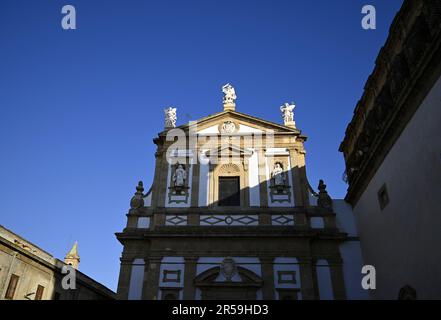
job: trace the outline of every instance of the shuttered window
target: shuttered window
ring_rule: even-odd
[[[38,285],[35,297],[35,300],[42,300],[44,289],[44,287],[40,285]]]
[[[17,285],[19,280],[19,276],[12,274],[10,278],[10,279],[5,297],[5,299],[11,299],[11,301],[14,297]]]

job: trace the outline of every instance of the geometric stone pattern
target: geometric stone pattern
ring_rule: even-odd
[[[257,226],[259,223],[257,215],[200,215],[200,225],[203,226]]]

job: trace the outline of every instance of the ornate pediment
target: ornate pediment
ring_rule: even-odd
[[[283,125],[271,122],[231,110],[227,110],[199,120],[191,123],[190,125],[182,126],[183,130],[186,127],[195,129],[198,134],[203,135],[212,135],[214,134],[225,135],[259,134],[284,132],[289,133],[300,133],[300,131],[294,128],[290,128]]]

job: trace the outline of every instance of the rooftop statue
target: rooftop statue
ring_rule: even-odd
[[[224,104],[235,104],[235,101],[237,98],[234,87],[228,83],[222,87],[222,90],[224,94],[223,101]]]
[[[293,111],[295,107],[295,105],[292,101],[291,103],[284,103],[280,108],[283,117],[284,123],[287,126],[291,126],[295,127],[295,124]]]
[[[178,109],[171,107],[167,107],[169,108],[164,109],[165,117],[165,128],[172,128],[176,127],[177,116],[176,111]]]

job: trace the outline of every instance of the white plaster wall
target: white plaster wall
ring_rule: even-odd
[[[258,151],[254,151],[252,155],[249,159],[249,172],[248,170],[249,176],[249,190],[250,206],[260,206],[260,189],[259,185],[258,162]]]
[[[139,217],[138,220],[137,224],[137,228],[144,229],[148,229],[150,226],[150,217]]]
[[[333,200],[333,209],[336,214],[336,224],[338,228],[342,231],[347,233],[351,237],[355,237],[359,235],[356,228],[355,220],[351,205],[342,199]]]
[[[352,211],[351,205],[344,200],[340,199],[333,200],[333,208],[336,213],[336,223],[339,230],[348,234],[349,240],[340,244],[340,251],[343,262],[343,274],[346,291],[346,295],[347,299],[352,300],[369,299],[369,292],[361,287],[361,282],[364,275],[361,272],[362,268],[364,264],[362,256],[360,242],[358,238],[358,234],[355,223],[354,215]]]
[[[208,127],[197,132],[197,133],[202,135],[207,134],[215,134],[219,133],[218,125],[213,125],[215,126]]]
[[[354,211],[361,240],[365,263],[376,267],[377,281],[377,288],[373,293],[374,297],[380,299],[396,299],[401,287],[409,285],[416,289],[419,299],[441,298],[441,252],[440,248],[441,238],[441,208],[440,204],[441,194],[441,78],[436,83],[402,133],[386,157],[356,205]],[[377,199],[377,191],[386,182],[390,203],[381,211]]]
[[[130,281],[129,287],[128,300],[140,300],[142,296],[142,290],[144,274],[145,263],[143,259],[135,259],[132,264],[132,268],[131,272]]]
[[[263,131],[252,127],[241,124],[240,123],[238,133],[263,133]]]
[[[333,300],[334,298],[333,291],[332,282],[329,264],[326,260],[321,259],[317,261],[316,265],[317,283],[318,283],[319,295],[320,300]]]
[[[370,298],[369,291],[362,288],[361,283],[364,274],[360,273],[364,264],[361,252],[360,241],[356,240],[347,241],[339,245],[341,255],[343,262],[343,274],[346,291],[346,296],[348,300],[362,300]]]
[[[199,156],[199,171],[200,169],[199,178],[198,192],[199,194],[198,199],[198,203],[200,207],[203,207],[208,206],[209,184],[209,159],[208,159],[203,156]],[[206,150],[202,150],[202,155],[203,155]]]

